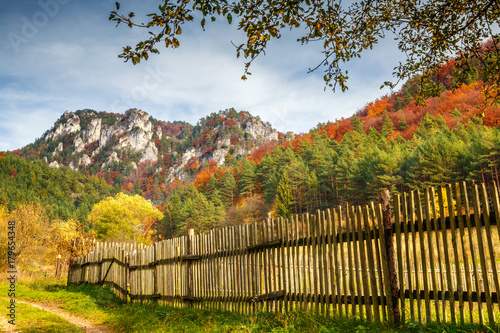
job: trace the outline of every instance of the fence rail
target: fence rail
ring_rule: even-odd
[[[279,218],[248,225],[233,226],[211,231],[207,234],[189,235],[162,241],[145,248],[118,246],[100,248],[74,261],[69,270],[68,283],[108,283],[123,300],[129,297],[132,302],[153,301],[180,307],[189,306],[238,311],[246,313],[261,311],[287,311],[298,308],[318,313],[360,317],[372,321],[437,321],[493,323],[500,321],[499,304],[500,208],[497,185],[492,183],[489,198],[485,184],[466,186],[464,182],[439,188],[394,195],[392,202],[392,215],[383,205],[347,206],[291,218],[285,221]]]

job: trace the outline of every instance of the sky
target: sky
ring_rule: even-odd
[[[367,103],[389,92],[380,88],[383,82],[392,79],[393,68],[402,59],[393,41],[383,41],[373,50],[346,66],[350,75],[348,92],[325,90],[322,70],[307,74],[308,69],[317,65],[321,60],[321,44],[302,45],[296,41],[299,31],[284,31],[282,39],[270,41],[265,56],[259,56],[251,66],[252,75],[245,82],[240,79],[244,71],[244,59],[237,59],[234,44],[239,45],[245,41],[245,33],[237,30],[235,22],[231,25],[221,20],[206,25],[205,32],[197,22],[183,26],[179,49],[167,49],[159,45],[160,55],[155,55],[135,66],[118,58],[123,46],[133,46],[148,35],[144,29],[130,29],[123,25],[117,26],[108,20],[110,12],[115,9],[114,1],[102,0],[18,0],[0,2],[0,151],[14,150],[33,142],[44,134],[66,110],[73,111],[84,109],[121,113],[130,108],[142,109],[158,120],[167,121],[183,120],[193,124],[210,113],[231,108],[248,111],[282,132],[292,131],[296,133],[307,132],[318,124],[351,116]],[[146,20],[143,15],[154,11],[160,1],[121,0],[122,12],[134,11],[141,22]]]

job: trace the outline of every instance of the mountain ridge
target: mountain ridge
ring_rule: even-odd
[[[97,174],[109,172],[119,172],[124,178],[134,181],[140,176],[141,170],[153,167],[152,174],[161,174],[162,182],[169,183],[176,179],[191,181],[204,166],[223,166],[227,160],[240,159],[250,154],[254,149],[267,142],[278,142],[284,135],[248,112],[228,109],[214,113],[202,119],[195,125],[180,121],[168,122],[157,120],[141,109],[129,109],[123,114],[110,113],[86,109],[73,112],[67,111],[38,140],[15,152],[22,157],[36,159],[40,159],[50,166],[57,168],[66,166],[74,170],[90,174]]]

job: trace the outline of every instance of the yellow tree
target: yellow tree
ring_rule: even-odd
[[[66,260],[73,257],[77,257],[87,254],[93,239],[95,239],[95,232],[85,232],[81,223],[75,220],[71,219],[67,221],[59,220],[53,221],[51,226],[52,232],[52,247],[57,250],[57,254],[62,255],[62,259]]]
[[[9,212],[6,206],[0,204],[0,268],[6,267],[8,258],[7,254],[8,252],[8,230]]]
[[[15,250],[14,250],[16,269],[20,272],[26,270],[34,272],[47,269],[50,259],[54,257],[54,251],[51,247],[51,237],[49,221],[45,214],[45,210],[40,204],[34,203],[22,203],[10,212],[5,206],[0,206],[0,219],[1,243],[0,250],[3,256],[7,257],[7,241],[11,242],[11,239],[7,239],[8,231],[15,233]],[[0,262],[3,265],[7,264],[4,257]],[[8,226],[12,227],[9,230]]]
[[[107,198],[94,205],[88,219],[96,233],[98,239],[105,241],[114,241],[125,242],[136,241],[142,243],[150,243],[154,224],[163,218],[163,214],[151,204],[151,202],[138,195],[130,196],[119,192],[116,196]]]

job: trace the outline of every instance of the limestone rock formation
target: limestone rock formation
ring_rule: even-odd
[[[35,144],[46,149],[44,153],[40,152],[43,161],[53,167],[67,166],[75,170],[89,170],[93,173],[104,171],[118,171],[126,177],[131,176],[134,172],[139,173],[148,168],[156,174],[163,173],[165,183],[177,179],[187,179],[194,177],[200,169],[208,164],[222,166],[226,163],[226,159],[241,158],[251,153],[253,149],[266,141],[277,141],[279,136],[277,131],[268,124],[244,111],[240,112],[231,109],[214,113],[202,119],[194,126],[182,121],[166,122],[155,120],[146,112],[139,109],[129,109],[123,114],[117,114],[87,110],[81,110],[74,112],[66,111],[50,130]]]

